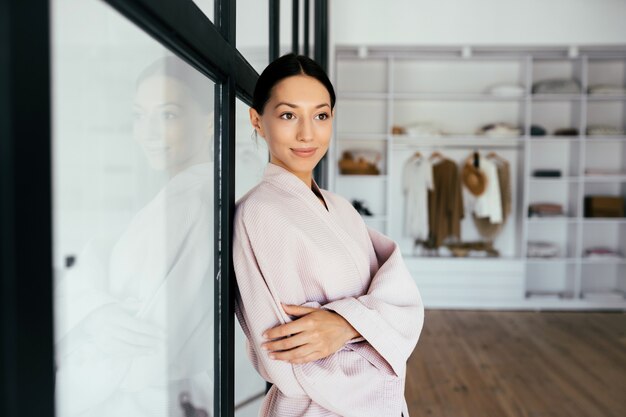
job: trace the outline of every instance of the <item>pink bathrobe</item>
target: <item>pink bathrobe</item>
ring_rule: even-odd
[[[409,416],[404,396],[406,362],[415,347],[423,325],[424,310],[419,292],[402,259],[399,248],[392,240],[366,226],[358,213],[345,198],[321,189],[328,210],[305,183],[284,168],[269,163],[262,181],[238,201],[234,227],[233,256],[238,288],[236,314],[248,340],[248,352],[254,366],[263,378],[274,384],[264,400],[259,416],[286,417],[306,416],[391,417]],[[293,364],[268,358],[268,353],[260,348],[264,331],[295,319],[285,313],[280,303],[329,309],[343,316],[362,336],[348,342],[337,352],[325,358],[305,364]]]

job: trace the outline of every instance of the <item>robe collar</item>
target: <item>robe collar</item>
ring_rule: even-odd
[[[323,195],[321,189],[312,177],[311,188],[310,188],[299,178],[294,174],[286,169],[270,162],[267,165],[264,171],[263,177],[263,181],[271,183],[282,189],[294,194],[300,195],[310,201],[314,201],[316,205],[327,211],[328,204],[327,200]],[[324,200],[324,204],[323,206],[316,195],[320,195]]]

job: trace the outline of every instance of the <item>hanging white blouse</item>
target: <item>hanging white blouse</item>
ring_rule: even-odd
[[[431,162],[426,158],[422,156],[412,156],[405,164],[403,172],[403,191],[405,198],[404,234],[409,237],[420,240],[427,240],[429,235],[428,191],[434,189],[433,180],[433,170]]]

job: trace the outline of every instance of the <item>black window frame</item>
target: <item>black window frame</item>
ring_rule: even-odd
[[[0,0],[0,312],[0,415],[7,417],[51,417],[55,415],[54,389],[53,303],[52,163],[50,52],[50,0]],[[237,97],[250,106],[258,74],[236,47],[236,0],[215,0],[213,23],[192,0],[103,0],[127,19],[215,82],[215,242],[215,370],[214,417],[234,416],[234,295],[236,291],[231,252],[232,223],[235,201],[235,103]],[[315,0],[314,27],[315,59],[328,69],[328,0]],[[270,58],[280,50],[278,0],[268,0],[270,16]],[[306,30],[304,51],[308,55],[309,1],[305,0],[304,23]],[[316,180],[323,186],[325,169],[321,165],[316,171]],[[294,28],[298,27],[298,18],[294,12]]]

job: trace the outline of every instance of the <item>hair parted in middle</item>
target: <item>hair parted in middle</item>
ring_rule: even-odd
[[[327,90],[330,96],[330,101],[331,110],[334,109],[336,98],[334,89],[326,73],[320,65],[312,59],[306,56],[290,53],[279,58],[270,63],[264,70],[257,81],[253,95],[253,100],[252,107],[261,115],[263,114],[264,106],[270,98],[272,88],[282,80],[291,76],[304,75],[312,77],[319,81]]]

